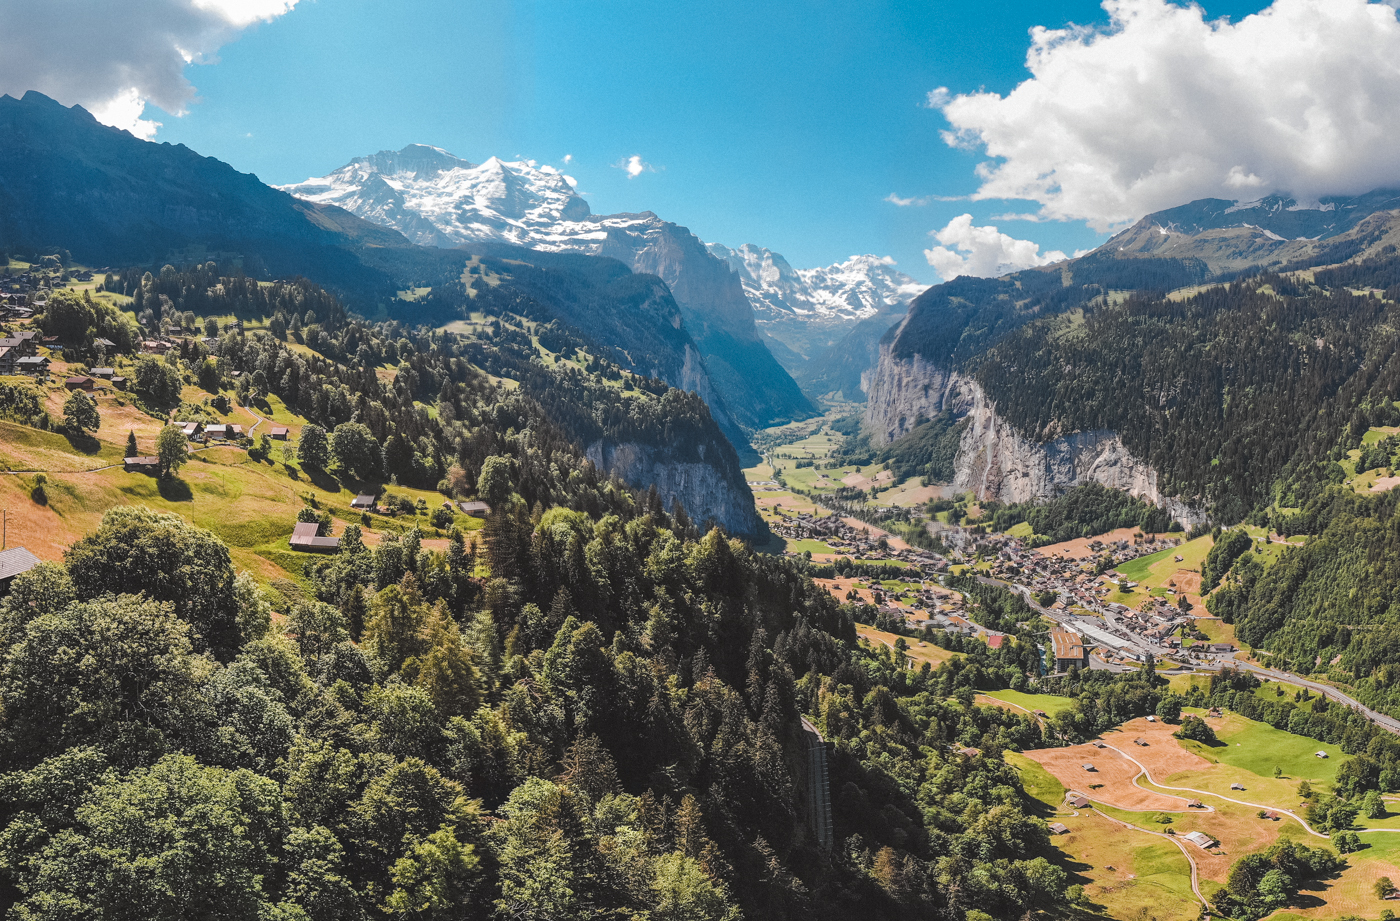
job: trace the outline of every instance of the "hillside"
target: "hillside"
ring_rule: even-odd
[[[915,301],[907,320],[884,336],[876,366],[867,376],[866,431],[878,445],[902,437],[923,420],[948,411],[972,420],[960,449],[954,485],[1011,503],[1045,498],[1084,482],[1098,482],[1167,505],[1182,521],[1235,520],[1271,502],[1280,479],[1315,478],[1316,464],[1330,453],[1356,408],[1394,400],[1388,337],[1392,299],[1359,292],[1388,289],[1400,212],[1377,210],[1395,202],[1381,191],[1315,212],[1291,208],[1288,201],[1233,207],[1207,201],[1150,216],[1094,253],[1058,266],[991,279],[963,278],[935,287]],[[1268,215],[1278,229],[1317,232],[1320,237],[1221,257],[1221,234],[1254,234]],[[1241,269],[1244,256],[1265,258],[1278,269]]]
[[[503,161],[494,157],[478,165],[425,145],[411,145],[397,152],[387,151],[357,159],[326,176],[282,188],[310,204],[341,207],[369,221],[400,230],[421,244],[489,252],[502,245],[554,252],[581,253],[615,259],[639,273],[658,276],[668,285],[699,348],[717,392],[741,425],[754,429],[815,414],[813,406],[763,344],[754,322],[754,311],[738,278],[687,229],[648,213],[593,216],[585,199],[575,191],[571,179],[554,168],[529,161]]]

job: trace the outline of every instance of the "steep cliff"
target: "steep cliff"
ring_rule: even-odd
[[[981,498],[995,498],[1007,504],[1049,498],[1077,485],[1096,483],[1155,503],[1188,527],[1207,521],[1207,514],[1176,497],[1164,496],[1158,487],[1159,475],[1150,464],[1130,453],[1117,433],[1107,430],[1076,432],[1039,445],[1023,436],[997,414],[995,406],[977,383],[954,374],[952,388],[971,397],[971,405],[967,412],[968,425],[961,440],[955,465],[954,488],[969,490]]]
[[[865,429],[874,444],[887,444],[905,435],[923,421],[948,410],[967,419],[955,463],[954,488],[1008,503],[1050,498],[1076,486],[1091,482],[1123,491],[1163,507],[1188,527],[1206,521],[1205,512],[1176,497],[1162,495],[1157,471],[1126,448],[1118,434],[1108,430],[1077,432],[1040,444],[1024,436],[1003,419],[976,380],[924,360],[920,355],[897,359],[886,342],[876,366],[862,379],[868,395]]]
[[[932,418],[946,410],[962,413],[971,407],[970,393],[958,374],[917,354],[901,358],[894,355],[889,341],[880,344],[878,363],[861,375],[861,386],[868,398],[863,427],[876,447],[888,444],[907,434],[923,421]]]
[[[654,483],[667,509],[678,499],[694,522],[701,524],[711,519],[734,535],[751,536],[762,531],[762,523],[755,509],[752,494],[742,481],[734,482],[713,464],[674,459],[667,450],[631,443],[616,443],[600,440],[588,445],[587,456],[598,468],[618,476],[633,486],[644,487]]]

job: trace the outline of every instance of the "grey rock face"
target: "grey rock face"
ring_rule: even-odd
[[[865,425],[875,444],[887,444],[910,432],[921,418],[930,418],[947,409],[968,419],[955,462],[954,488],[1009,503],[1051,498],[1077,486],[1095,482],[1162,506],[1187,527],[1207,521],[1206,513],[1180,498],[1162,494],[1156,469],[1127,449],[1116,432],[1105,430],[1072,433],[1041,444],[1028,439],[1003,420],[976,381],[923,360],[921,356],[896,360],[885,344],[877,367],[866,375],[868,402]]]
[[[702,463],[673,461],[661,450],[630,443],[616,444],[599,440],[588,447],[586,455],[593,464],[635,486],[655,484],[664,504],[669,508],[674,500],[679,500],[692,520],[698,524],[712,519],[732,534],[746,536],[758,533],[762,524],[754,507],[752,494],[745,485],[729,483],[713,465]]]

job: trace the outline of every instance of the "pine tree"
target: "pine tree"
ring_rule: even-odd
[[[139,452],[136,437],[133,430],[129,432],[124,457],[131,457],[138,456]]]

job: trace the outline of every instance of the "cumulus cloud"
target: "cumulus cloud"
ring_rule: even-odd
[[[253,23],[271,20],[291,10],[298,0],[122,0],[72,0],[62,3],[34,3],[27,0],[0,0],[0,93],[18,96],[35,89],[65,104],[80,104],[100,120],[149,139],[160,124],[142,117],[148,101],[173,114],[183,115],[196,92],[184,74],[189,63],[206,63],[217,50]]]
[[[616,168],[625,170],[629,178],[635,178],[645,172],[655,172],[655,168],[651,164],[644,161],[640,155],[633,155],[619,161],[612,165]]]
[[[945,281],[963,275],[991,277],[1064,260],[1067,256],[1061,251],[1040,252],[1039,245],[1032,241],[1017,239],[999,231],[995,226],[974,226],[971,214],[963,214],[953,219],[942,229],[930,233],[940,245],[924,251],[927,261]]]
[[[949,144],[982,150],[993,159],[978,167],[980,199],[1027,199],[1040,203],[1042,219],[1088,221],[1095,229],[1110,230],[1152,211],[1205,197],[1251,199],[1283,191],[1306,203],[1328,194],[1354,194],[1400,182],[1400,61],[1400,25],[1393,4],[1363,0],[1282,0],[1238,22],[1206,19],[1201,7],[1158,0],[1103,0],[1111,22],[1104,28],[1033,29],[1026,64],[1032,76],[1005,96],[984,92],[956,96],[941,88],[930,93],[926,104],[941,111],[954,129],[944,135]]]
[[[571,154],[567,154],[563,157],[562,162],[566,165],[571,163],[573,158]]]

